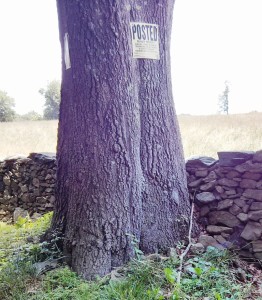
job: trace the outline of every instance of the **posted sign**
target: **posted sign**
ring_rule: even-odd
[[[158,60],[160,59],[159,50],[159,29],[157,24],[153,24],[137,22],[132,22],[130,23],[131,29],[132,43],[133,51],[133,58],[138,58],[153,59]]]

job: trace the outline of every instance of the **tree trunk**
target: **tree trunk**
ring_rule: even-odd
[[[68,42],[70,63],[63,60],[63,71],[58,139],[58,163],[56,205],[52,228],[60,228],[65,233],[64,250],[73,269],[85,278],[90,279],[97,275],[104,275],[134,257],[134,239],[145,253],[164,251],[173,246],[187,234],[189,219],[189,201],[186,183],[185,168],[179,130],[172,101],[169,48],[174,0],[165,1],[151,0],[146,1],[116,0],[81,1],[76,0],[57,0],[62,53],[66,52],[64,39],[66,35]],[[132,57],[132,43],[130,22],[142,22],[159,25],[159,39],[160,59],[137,59]]]

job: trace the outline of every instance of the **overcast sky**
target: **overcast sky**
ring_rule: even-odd
[[[177,113],[204,114],[216,113],[217,107],[218,95],[223,92],[225,80],[230,81],[230,89],[229,100],[231,113],[262,111],[262,44],[261,40],[262,26],[262,0],[176,0],[174,15],[173,36],[171,53],[172,57],[173,85],[174,97]],[[44,101],[38,90],[46,85],[51,80],[60,78],[60,64],[61,60],[55,0],[0,0],[0,36],[1,40],[0,55],[0,89],[5,91],[16,100],[16,109],[20,114],[33,110],[41,112]]]

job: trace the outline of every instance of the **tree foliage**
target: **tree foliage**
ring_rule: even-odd
[[[15,117],[15,111],[14,109],[15,103],[14,99],[9,96],[8,95],[5,91],[1,91],[0,89],[0,122],[6,122],[13,121]]]
[[[61,98],[60,92],[61,88],[61,82],[58,80],[52,80],[52,81],[48,83],[46,89],[42,88],[38,92],[43,95],[45,98],[45,102],[44,107],[45,105],[43,118],[49,120],[58,119],[59,115],[59,111]]]
[[[43,117],[38,113],[33,110],[26,113],[27,114],[20,115],[16,117],[16,120],[27,121],[38,121],[43,119]]]
[[[228,98],[229,92],[229,82],[227,81],[225,81],[225,88],[222,94],[220,96],[219,94],[218,107],[219,113],[221,113],[228,114],[229,112],[229,96]]]

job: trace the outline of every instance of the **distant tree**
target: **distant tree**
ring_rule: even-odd
[[[16,118],[16,120],[20,120],[23,121],[21,120],[30,121],[38,121],[43,119],[43,117],[38,113],[32,110],[33,111],[31,111],[27,113],[22,115],[18,115]]]
[[[57,119],[58,119],[59,115],[59,110],[61,98],[60,94],[61,86],[61,82],[58,80],[53,80],[47,85],[46,89],[42,88],[38,92],[43,95],[45,98],[44,119],[50,120]]]
[[[9,97],[7,93],[3,91],[0,90],[0,122],[6,122],[13,121],[15,117],[15,110],[13,109],[15,105],[15,102],[13,98]]]
[[[229,96],[228,98],[229,92],[229,82],[227,81],[225,81],[225,88],[222,94],[219,95],[218,105],[218,109],[219,113],[221,113],[228,114],[229,112]]]

